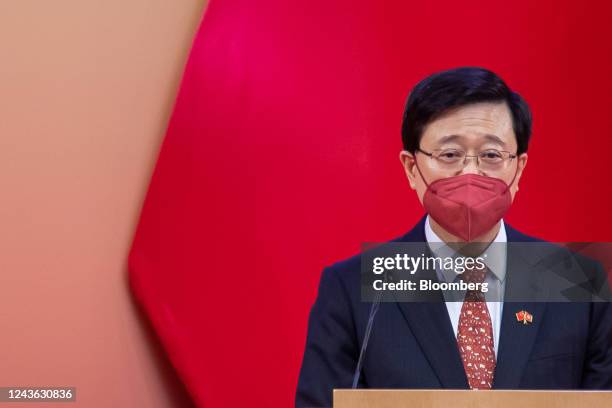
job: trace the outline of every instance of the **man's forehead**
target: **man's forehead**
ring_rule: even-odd
[[[462,141],[462,139],[476,139],[484,141],[499,142],[509,142],[514,136],[511,115],[506,103],[480,103],[462,106],[455,108],[446,112],[438,118],[427,125],[423,134],[423,138],[434,138],[438,142]]]

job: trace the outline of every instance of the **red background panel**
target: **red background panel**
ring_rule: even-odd
[[[529,101],[535,119],[529,162],[518,195],[507,221],[523,232],[553,241],[611,241],[610,189],[612,116],[610,112],[612,57],[609,22],[611,7],[606,1],[473,2],[359,1],[260,2],[212,0],[197,34],[143,210],[130,257],[130,280],[173,362],[197,402],[203,406],[291,406],[305,340],[307,316],[315,296],[322,266],[357,253],[362,242],[388,240],[406,232],[424,213],[399,164],[401,115],[407,94],[416,82],[434,71],[465,65],[478,65],[494,70]]]

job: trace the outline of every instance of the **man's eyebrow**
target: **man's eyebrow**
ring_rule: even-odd
[[[457,134],[450,134],[452,135],[448,135],[441,137],[438,141],[438,143],[441,144],[452,142],[462,138],[462,136]],[[489,141],[497,143],[501,145],[506,146],[506,143],[499,137],[495,135],[491,134],[484,134],[483,137]]]
[[[442,144],[455,141],[458,139],[461,139],[461,136],[456,134],[452,134],[450,135],[444,136],[439,139],[437,143]]]
[[[504,146],[506,146],[506,143],[499,137],[495,135],[489,134],[484,134],[485,139],[500,144]]]

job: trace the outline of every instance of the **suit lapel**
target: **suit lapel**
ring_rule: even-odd
[[[469,387],[446,306],[441,292],[437,292],[437,298],[426,302],[396,302],[399,308],[426,357],[436,374],[443,388],[465,389]],[[407,234],[399,240],[405,242],[426,242],[424,231],[425,217],[423,217],[419,223]],[[434,271],[421,271],[419,277],[438,281]],[[429,251],[426,246],[425,251]]]
[[[444,302],[441,298],[439,302],[417,303],[398,302],[397,303],[411,330],[436,374],[443,388],[468,388],[467,380],[446,307]]]
[[[518,299],[519,301],[504,302],[503,309],[497,363],[494,378],[493,388],[510,389],[519,388],[520,382],[545,312],[546,303],[542,301],[536,302],[531,300],[543,298],[546,288],[539,280],[539,275],[537,270],[526,258],[525,250],[527,246],[525,243],[517,244],[509,243],[507,259],[507,278],[505,293],[505,299]],[[516,312],[527,311],[533,316],[533,322],[527,324],[517,321]]]

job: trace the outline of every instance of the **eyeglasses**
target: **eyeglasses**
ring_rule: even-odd
[[[495,149],[490,149],[484,150],[475,155],[467,155],[465,150],[449,148],[445,149],[436,149],[431,152],[427,152],[417,147],[418,151],[430,157],[434,168],[446,171],[459,171],[463,169],[467,162],[468,158],[476,158],[478,168],[483,171],[498,172],[506,169],[511,161],[517,157],[517,155],[507,151],[502,151]]]

